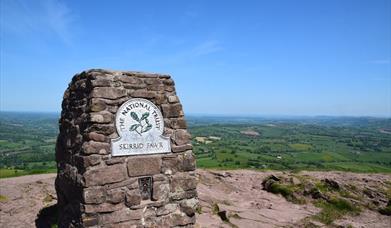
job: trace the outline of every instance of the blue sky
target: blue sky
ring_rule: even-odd
[[[176,82],[176,88],[187,114],[263,115],[350,115],[391,116],[391,1],[373,0],[328,0],[290,1],[286,0],[260,1],[233,0],[229,1],[107,1],[1,0],[1,62],[0,109],[18,111],[60,111],[63,93],[74,74],[88,68],[105,68],[121,70],[136,70],[171,74]]]

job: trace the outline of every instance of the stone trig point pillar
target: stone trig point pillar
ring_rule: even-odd
[[[60,124],[60,131],[56,146],[56,157],[58,172],[55,184],[58,197],[59,227],[158,227],[193,226],[195,222],[195,211],[197,204],[195,165],[190,136],[186,129],[187,128],[182,107],[176,94],[173,80],[168,75],[100,70],[88,70],[74,76],[64,95]]]

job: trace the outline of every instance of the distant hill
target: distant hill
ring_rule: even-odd
[[[267,169],[282,170],[342,170],[360,172],[391,172],[391,118],[357,117],[257,117],[188,115],[186,118],[193,137],[193,144],[199,167],[226,169],[248,168],[263,170]],[[54,151],[55,143],[58,132],[58,123],[59,113],[36,113],[0,112],[0,177],[6,177],[24,175],[34,173],[55,172]],[[258,134],[247,135],[242,132],[255,132]],[[195,139],[205,138],[204,142]]]

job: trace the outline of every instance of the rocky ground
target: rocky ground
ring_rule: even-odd
[[[57,203],[56,202],[56,194],[54,188],[54,184],[55,174],[43,174],[39,175],[31,175],[12,178],[0,179],[0,227],[33,227],[38,213],[43,207]]]
[[[197,222],[196,227],[372,227],[391,227],[391,217],[386,215],[391,193],[391,175],[381,174],[363,174],[336,172],[306,172],[294,173],[272,172],[259,172],[247,170],[224,171],[198,170],[198,188],[200,204],[197,214]],[[55,174],[43,174],[4,179],[0,179],[0,227],[33,227],[38,213],[42,208],[47,207],[56,203],[56,195],[54,189],[54,182]]]

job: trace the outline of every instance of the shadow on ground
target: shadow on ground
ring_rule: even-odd
[[[54,205],[47,207],[44,208],[40,210],[35,221],[36,227],[39,228],[48,228],[57,227],[57,219],[58,213],[57,204],[54,204]]]

